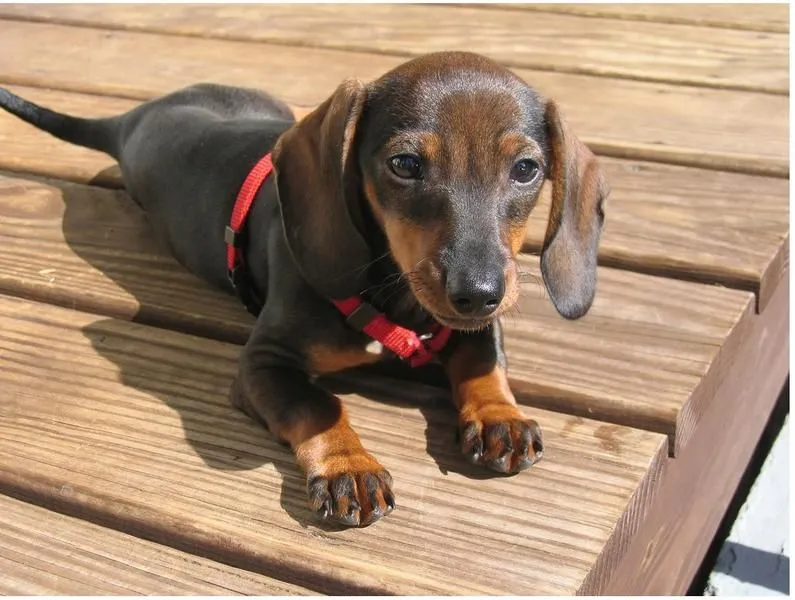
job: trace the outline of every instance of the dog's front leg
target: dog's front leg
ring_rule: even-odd
[[[315,385],[301,364],[302,359],[274,341],[258,336],[256,329],[241,355],[239,374],[231,389],[231,402],[251,417],[263,424],[280,440],[290,445],[300,466],[306,474],[310,508],[324,520],[348,526],[368,525],[392,511],[395,505],[391,477],[377,459],[367,452],[349,422],[345,408],[339,398]]]
[[[456,332],[451,339],[447,349],[441,357],[451,383],[453,401],[459,413],[459,431],[462,450],[470,462],[488,467],[501,473],[513,473],[523,470],[541,459],[544,452],[541,431],[536,422],[525,417],[517,406],[516,401],[508,383],[506,362],[502,346],[502,336],[500,324],[496,322],[486,329],[475,333]]]

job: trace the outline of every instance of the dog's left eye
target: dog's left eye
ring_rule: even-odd
[[[422,179],[422,166],[419,157],[412,155],[405,154],[391,157],[388,162],[390,168],[394,174],[403,179]]]
[[[518,183],[530,183],[535,179],[539,171],[539,165],[534,161],[530,159],[523,159],[514,164],[510,173],[510,179]]]

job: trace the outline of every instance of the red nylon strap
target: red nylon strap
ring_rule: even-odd
[[[260,159],[249,173],[239,191],[233,210],[228,228],[235,234],[240,234],[257,193],[264,182],[273,170],[272,157],[271,153],[268,153]],[[243,261],[243,249],[227,238],[227,267],[230,272],[234,271],[237,265]]]
[[[423,340],[414,332],[389,321],[384,314],[373,312],[374,316],[361,327],[362,331],[414,367],[420,366],[430,361],[446,344],[451,334],[451,330],[436,323],[428,334]],[[239,243],[239,235],[244,226],[254,200],[261,186],[273,170],[271,152],[261,158],[249,173],[239,191],[225,236],[227,247],[227,267],[233,284],[244,302],[246,295],[241,293],[242,282],[237,280],[236,271],[243,263],[244,252]],[[347,317],[365,304],[358,295],[344,300],[332,300],[336,307]]]
[[[379,342],[385,347],[414,367],[422,366],[432,360],[434,353],[438,353],[446,344],[452,332],[449,328],[436,324],[429,333],[430,337],[423,340],[413,331],[398,325],[390,321],[381,313],[377,313],[367,324],[362,327],[362,331]],[[358,295],[342,300],[331,300],[346,317],[351,315],[365,303]]]

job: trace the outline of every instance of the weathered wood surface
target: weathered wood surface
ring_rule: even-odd
[[[664,24],[542,13],[519,15],[512,11],[485,10],[481,7],[451,7],[396,4],[360,5],[228,5],[221,10],[214,5],[119,5],[100,11],[85,5],[0,5],[0,17],[101,28],[286,44],[299,46],[415,56],[429,52],[460,49],[479,52],[514,67],[664,82],[788,94],[789,35],[785,34]]]
[[[600,247],[600,262],[605,265],[652,274],[711,283],[753,292],[759,297],[759,309],[763,310],[786,265],[789,205],[787,180],[603,157],[602,162],[612,189],[605,228]],[[120,176],[113,160],[103,154],[72,146],[43,133],[7,114],[0,113],[0,168],[104,185],[121,186]],[[83,116],[107,116],[124,112],[136,105],[138,101],[12,86],[12,90],[46,106]],[[525,251],[537,252],[543,240],[549,207],[548,195],[544,194],[533,214],[528,230]],[[754,189],[752,201],[747,190]]]
[[[753,309],[752,295],[744,292],[644,275],[602,267],[597,298],[587,318],[569,323],[558,316],[542,291],[537,258],[527,256],[520,265],[526,275],[518,311],[504,320],[512,384],[522,402],[556,411],[631,425],[671,435],[676,449],[685,443],[714,382],[712,372],[731,356],[742,337],[739,327]],[[245,341],[252,319],[233,298],[214,291],[180,267],[156,241],[140,210],[123,193],[64,183],[5,178],[0,183],[0,291],[55,304],[237,342]]]
[[[612,4],[598,3],[580,4],[556,3],[554,4],[490,4],[487,8],[494,9],[525,10],[529,11],[588,16],[601,18],[606,17],[636,21],[646,21],[677,24],[684,24],[755,31],[785,33],[789,31],[789,5],[785,3],[735,3],[729,4],[703,3],[699,4],[661,3],[654,4],[632,3],[618,3]]]
[[[112,114],[183,85],[208,80],[269,89],[303,111],[320,101],[345,77],[374,78],[411,55],[454,43],[494,55],[561,104],[574,129],[603,159],[613,190],[600,256],[600,285],[594,310],[582,321],[567,323],[554,313],[538,282],[537,258],[523,258],[526,283],[520,312],[505,320],[512,386],[546,431],[547,458],[518,477],[481,479],[457,454],[446,391],[362,375],[325,383],[343,392],[363,439],[396,476],[399,510],[373,528],[335,533],[314,527],[305,505],[303,482],[288,451],[228,405],[225,398],[240,348],[216,340],[243,341],[252,322],[235,300],[210,290],[176,264],[155,241],[140,213],[120,191],[0,175],[0,292],[46,302],[0,297],[0,490],[87,520],[55,515],[25,521],[9,508],[15,527],[0,532],[0,544],[18,554],[0,554],[0,587],[7,572],[27,585],[90,584],[94,571],[107,575],[95,584],[129,586],[147,569],[188,583],[159,589],[152,578],[142,593],[184,592],[201,582],[248,594],[259,576],[299,581],[312,591],[390,593],[683,593],[727,504],[788,368],[788,206],[788,77],[782,52],[789,12],[784,6],[675,5],[409,6],[399,7],[214,7],[163,7],[157,18],[146,7],[0,7],[0,82],[57,109],[84,115]],[[118,174],[109,158],[52,139],[4,115],[0,116],[0,168],[118,188]],[[182,551],[207,557],[184,570],[142,550],[118,578],[112,576],[114,552],[130,542],[176,561]],[[544,199],[534,214],[524,249],[538,251],[548,205]],[[229,585],[236,567],[254,571]],[[620,40],[633,42],[636,51],[619,52]],[[91,27],[37,22],[54,18]],[[463,15],[478,26],[454,28]],[[527,32],[517,37],[515,23],[527,21]],[[336,35],[320,17],[342,25]],[[30,504],[19,515],[43,510]]]
[[[304,588],[231,567],[58,513],[0,494],[0,594],[5,595],[226,595],[308,595],[312,593]]]
[[[306,506],[305,483],[290,454],[257,425],[227,405],[226,392],[236,370],[238,346],[6,297],[0,300],[0,350],[4,367],[0,373],[0,489],[144,537],[272,576],[297,581],[320,592],[358,592],[410,594],[565,594],[601,591],[651,501],[665,459],[666,439],[658,434],[535,410],[533,414],[544,424],[547,460],[517,477],[487,477],[464,461],[454,442],[455,414],[446,395],[429,387],[401,388],[402,402],[386,391],[391,387],[371,380],[365,397],[344,393],[354,427],[395,478],[399,509],[374,527],[338,532],[317,529]]]
[[[789,286],[782,281],[764,314],[752,316],[742,347],[731,364],[726,364],[720,375],[720,384],[711,391],[715,397],[694,431],[692,440],[677,459],[669,461],[664,479],[654,505],[633,541],[614,577],[606,589],[608,594],[631,594],[653,596],[686,594],[740,481],[789,372]]]
[[[121,191],[57,182],[44,183],[39,181],[5,177],[0,179],[0,275],[1,285],[7,292],[74,309],[94,312],[117,318],[135,320],[197,334],[241,343],[247,339],[253,319],[234,298],[214,290],[180,266],[157,240],[142,211]]]
[[[712,390],[744,341],[744,328],[753,311],[752,297],[747,293],[602,268],[600,272],[598,297],[588,315],[578,322],[563,322],[541,293],[527,286],[519,303],[519,316],[504,319],[505,347],[511,366],[511,386],[522,401],[568,413],[621,423],[668,434],[672,440],[672,452],[677,453],[686,445],[701,414],[713,399]],[[521,263],[525,271],[538,272],[536,260]]]
[[[43,24],[5,21],[0,39],[0,82],[146,99],[201,80],[264,88],[293,105],[311,106],[322,102],[345,78],[374,79],[404,59],[385,55],[116,31]],[[711,168],[783,176],[788,175],[788,97],[770,94],[710,89],[518,69],[517,73],[547,96],[557,99],[575,132],[601,154],[640,158]],[[103,59],[97,62],[93,49],[102,47]],[[263,68],[263,57],[278,68]],[[43,52],[41,48],[58,48],[53,52]]]

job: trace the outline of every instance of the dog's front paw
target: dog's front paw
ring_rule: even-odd
[[[484,466],[501,473],[510,474],[516,473],[530,467],[542,458],[544,450],[541,429],[535,421],[524,419],[517,409],[511,406],[504,417],[494,415],[462,423],[460,427],[460,436],[462,451],[471,463]]]
[[[395,500],[392,488],[392,476],[370,455],[364,455],[338,461],[344,463],[325,470],[323,474],[308,478],[309,507],[318,514],[323,521],[351,527],[368,526],[395,509]],[[363,466],[362,462],[371,464]]]

